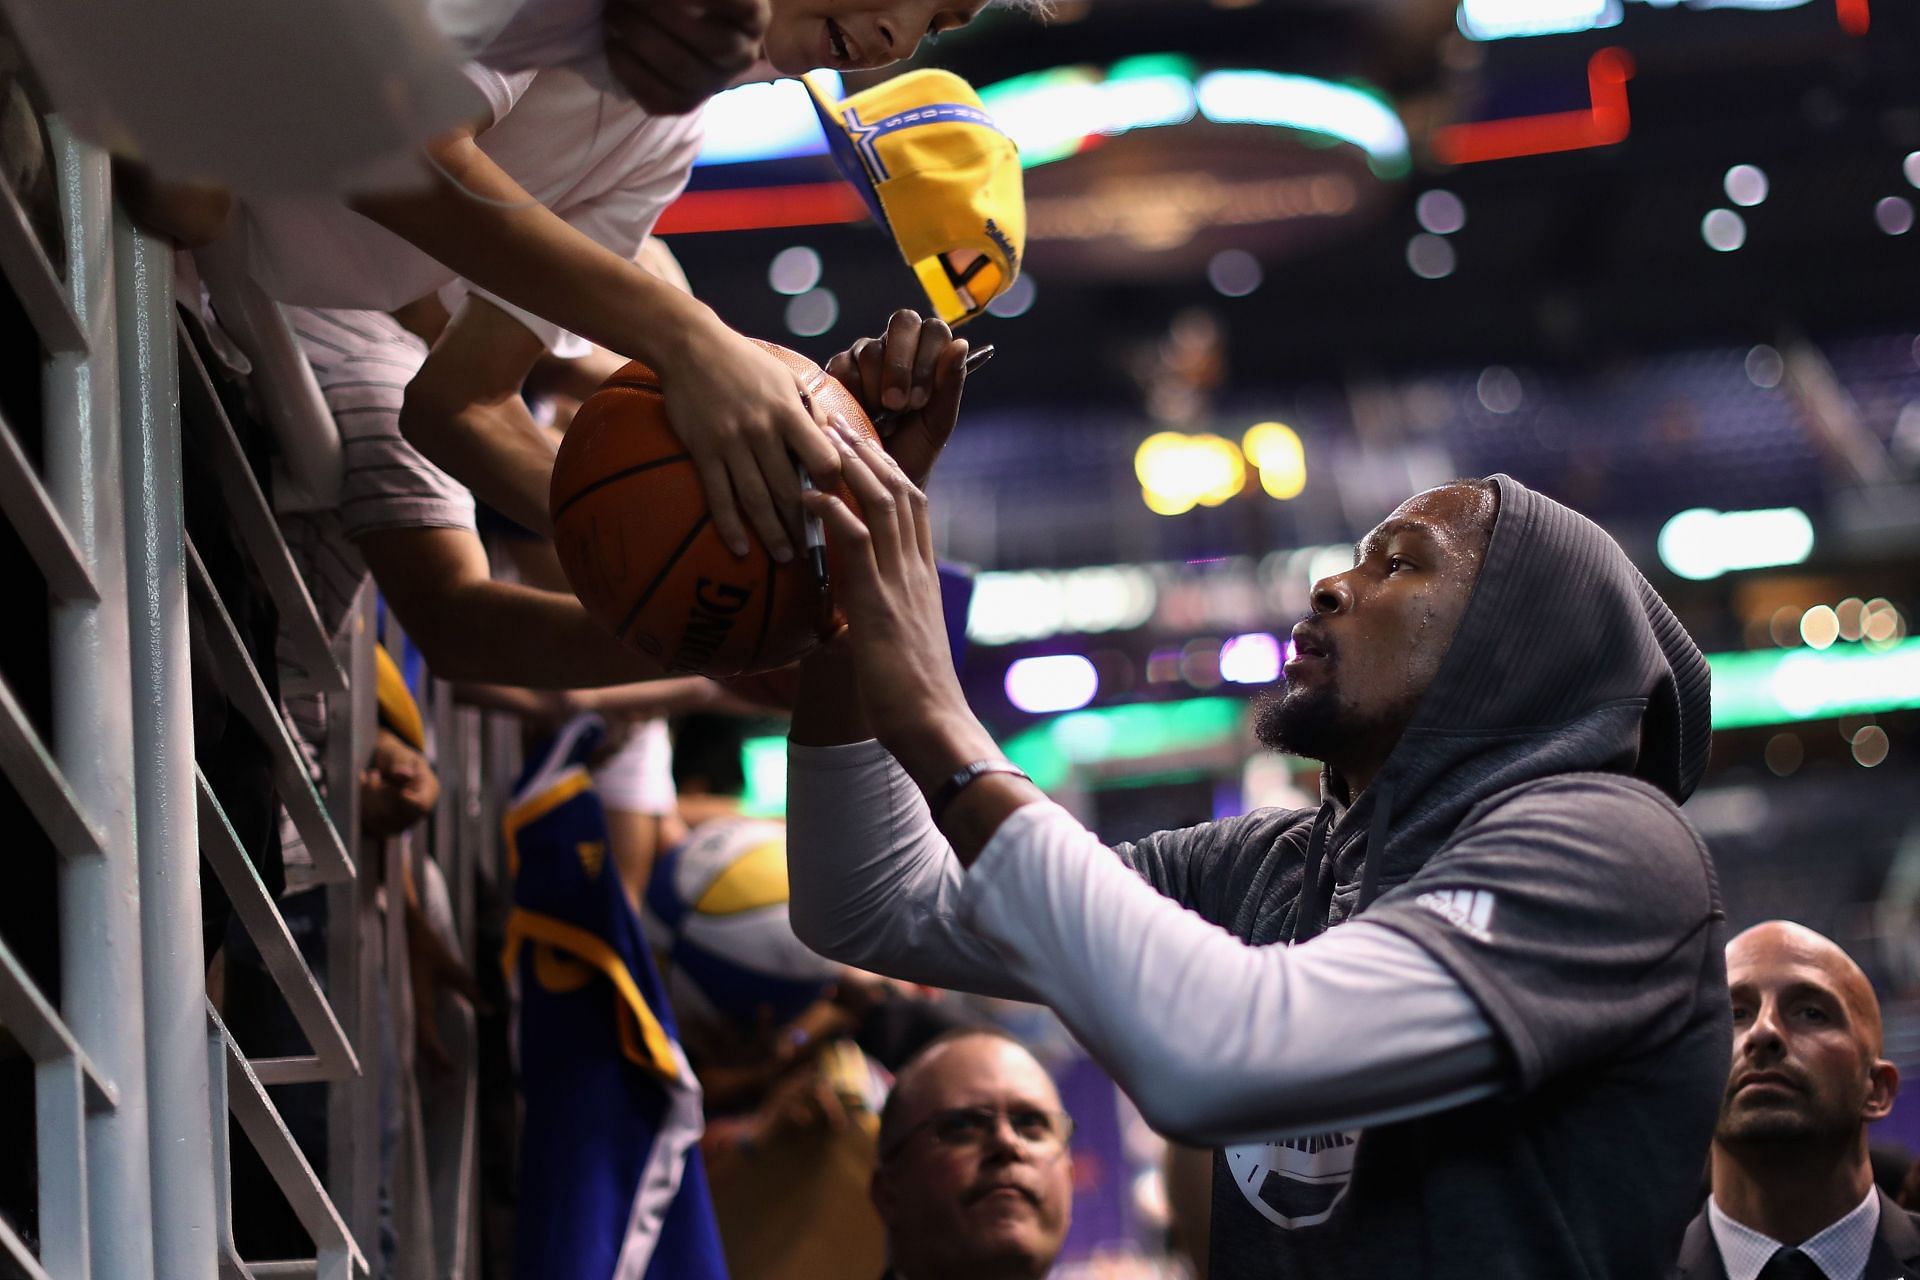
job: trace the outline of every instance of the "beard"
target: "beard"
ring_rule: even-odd
[[[1277,693],[1263,695],[1257,706],[1254,728],[1257,740],[1269,750],[1325,762],[1328,752],[1349,735],[1346,731],[1348,720],[1336,691],[1328,684],[1312,687],[1290,683]]]

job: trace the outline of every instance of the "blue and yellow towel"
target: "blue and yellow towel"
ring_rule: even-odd
[[[518,996],[518,1042],[524,1113],[514,1271],[519,1280],[642,1280],[643,1276],[717,1280],[727,1273],[697,1146],[703,1123],[700,1091],[684,1053],[641,927],[609,857],[609,828],[585,763],[604,732],[598,717],[580,716],[531,758],[503,823],[513,894],[504,963]]]

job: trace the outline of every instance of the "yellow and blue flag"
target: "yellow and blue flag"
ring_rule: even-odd
[[[586,763],[605,731],[597,716],[578,716],[533,756],[517,786],[503,825],[513,893],[504,962],[519,1002],[517,1036],[524,1110],[514,1272],[518,1280],[724,1280],[726,1269],[698,1148],[703,1126],[701,1092],[684,1052],[640,923],[608,854],[609,828]]]

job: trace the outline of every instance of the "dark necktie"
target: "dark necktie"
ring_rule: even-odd
[[[1759,1274],[1759,1280],[1830,1280],[1818,1264],[1797,1248],[1783,1246],[1773,1254]]]

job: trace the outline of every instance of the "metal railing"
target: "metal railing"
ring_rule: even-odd
[[[357,851],[358,777],[374,738],[372,590],[364,589],[337,637],[324,628],[210,373],[174,306],[174,251],[115,210],[107,156],[50,120],[65,255],[48,253],[17,196],[0,181],[0,274],[39,338],[40,458],[0,416],[0,510],[44,579],[49,604],[51,733],[44,736],[17,691],[0,676],[0,768],[58,856],[60,991],[44,991],[0,935],[0,1028],[33,1062],[35,1151],[0,1154],[37,1163],[37,1249],[0,1214],[0,1268],[43,1280],[312,1276],[340,1280],[372,1274],[381,1208],[382,1166],[381,1046],[405,1037],[409,987],[400,888],[411,847],[405,836]],[[196,666],[265,745],[275,790],[328,896],[325,980],[309,966],[276,900],[195,757],[193,705]],[[216,480],[223,518],[279,614],[283,646],[301,665],[285,691],[323,694],[329,706],[326,795],[185,526],[182,412],[194,423],[193,450]],[[489,860],[494,779],[485,724],[434,684],[426,702],[444,785],[431,845],[452,894],[463,956],[474,959],[474,876]],[[201,899],[202,874],[212,873],[311,1052],[249,1059],[210,1001]],[[400,1258],[396,1276],[477,1276],[476,1108],[471,1071],[431,1164],[431,1249]],[[252,1146],[315,1246],[312,1259],[243,1259],[234,1244],[230,1141],[236,1131]],[[327,1084],[327,1172],[323,1181],[281,1118],[275,1086]],[[298,399],[304,387],[271,386],[262,401]]]

